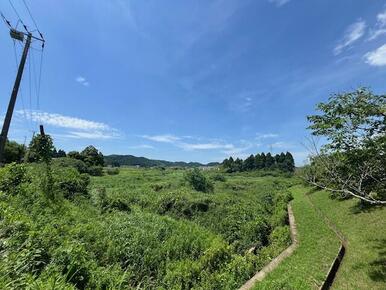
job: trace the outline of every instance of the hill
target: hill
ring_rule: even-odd
[[[220,163],[215,162],[204,164],[197,162],[185,162],[181,161],[175,162],[160,160],[149,159],[144,157],[138,157],[131,155],[119,155],[113,154],[115,155],[109,155],[104,157],[105,163],[106,165],[117,166],[129,166],[152,167],[188,167],[211,166],[216,166]]]

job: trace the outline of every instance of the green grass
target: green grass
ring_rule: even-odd
[[[261,282],[256,284],[254,289],[315,289],[321,285],[329,268],[339,249],[339,242],[333,232],[326,226],[306,199],[305,194],[309,189],[298,186],[291,189],[294,198],[292,204],[298,232],[299,246],[292,255],[286,259],[272,272]]]
[[[261,176],[257,173],[227,175],[219,179],[217,170],[204,173],[213,182],[213,191],[201,192],[195,190],[185,181],[186,170],[139,169],[121,168],[119,174],[92,177],[88,191],[83,187],[87,180],[71,169],[53,166],[53,186],[50,192],[41,190],[46,180],[41,166],[27,165],[27,178],[15,175],[20,165],[0,169],[0,256],[0,289],[7,289],[174,289],[237,289],[258,269],[283,250],[289,243],[289,231],[286,222],[286,205],[290,197],[287,189],[295,179],[282,176]],[[258,255],[245,253],[252,246],[256,247]]]
[[[354,199],[344,200],[332,200],[326,192],[318,191],[310,195],[311,199],[322,212],[329,217],[329,218],[346,237],[348,241],[348,245],[345,257],[334,282],[333,289],[386,289],[386,207],[373,207],[361,209],[358,200]]]

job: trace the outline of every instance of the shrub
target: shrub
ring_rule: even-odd
[[[6,193],[14,195],[22,192],[22,184],[28,181],[28,178],[27,178],[25,165],[21,164],[11,163],[0,169],[0,191],[2,191]]]
[[[90,166],[87,170],[88,173],[93,176],[102,176],[103,174],[103,167],[101,166]]]
[[[109,175],[118,175],[119,173],[120,172],[118,167],[113,167],[115,168],[108,168],[106,169],[106,173]]]
[[[79,173],[88,173],[88,169],[86,164],[82,161],[77,159],[67,157],[63,157],[61,158],[57,158],[53,160],[53,165],[59,167],[72,167],[78,170]]]
[[[219,173],[218,173],[214,175],[213,174],[212,179],[215,181],[225,182],[226,180],[225,176]]]
[[[80,174],[76,169],[72,168],[63,168],[56,171],[54,175],[54,181],[56,189],[62,192],[63,196],[68,199],[73,198],[76,194],[87,195],[88,193],[87,188],[89,184],[90,180],[89,176],[86,174]]]
[[[194,168],[194,169],[188,172],[187,172],[185,177],[191,187],[197,191],[206,192],[212,192],[213,190],[213,184],[207,178],[198,168]]]

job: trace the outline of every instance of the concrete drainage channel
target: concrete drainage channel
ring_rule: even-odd
[[[256,282],[261,281],[265,278],[267,274],[274,270],[283,260],[291,255],[298,246],[298,242],[296,225],[291,205],[289,203],[288,208],[288,212],[292,244],[279,255],[263,268],[259,271],[238,290],[247,290],[252,289]]]
[[[309,197],[309,194],[305,194],[308,201],[318,214],[324,220],[327,225],[337,236],[341,243],[338,253],[331,265],[325,279],[323,283],[319,289],[324,290],[330,289],[332,285],[341,263],[343,259],[346,252],[348,242],[342,232],[337,229],[337,228],[325,214],[318,208],[315,205]]]
[[[296,225],[291,205],[289,203],[288,208],[288,212],[292,244],[279,255],[263,268],[259,271],[241,287],[240,286],[239,290],[247,290],[252,289],[256,282],[262,281],[265,278],[267,274],[274,270],[284,259],[290,256],[294,252],[298,245],[298,241]],[[325,279],[323,283],[319,288],[321,290],[326,290],[331,288],[337,272],[345,254],[347,246],[347,240],[344,236],[322,211],[316,207],[307,194],[306,193],[306,198],[312,207],[317,213],[323,219],[327,225],[337,236],[341,243],[338,253],[331,265]]]

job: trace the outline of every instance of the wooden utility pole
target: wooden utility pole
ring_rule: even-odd
[[[26,60],[30,46],[32,37],[32,33],[28,33],[26,42],[24,48],[22,57],[19,66],[18,71],[14,85],[7,111],[4,121],[0,137],[0,164],[3,160],[4,150],[11,121],[17,97],[17,96],[21,81]],[[11,31],[11,37],[12,35],[12,29]]]

